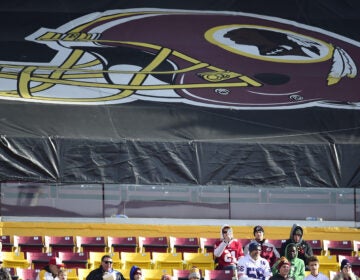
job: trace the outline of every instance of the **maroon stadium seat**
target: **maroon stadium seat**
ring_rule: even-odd
[[[58,256],[65,266],[67,268],[88,268],[88,253],[78,252],[60,252],[59,251]]]
[[[213,252],[214,250],[214,246],[217,241],[219,241],[219,238],[210,238],[200,237],[200,246],[202,251],[205,252]]]
[[[232,280],[233,274],[234,274],[233,270],[205,270],[205,274],[204,279],[209,280]]]
[[[2,235],[0,239],[0,241],[2,244],[2,251],[6,252],[10,252],[13,251],[14,247],[13,242],[12,244],[11,239],[9,235]]]
[[[27,261],[31,264],[31,268],[34,269],[41,269],[47,265],[52,257],[55,256],[55,255],[51,253],[33,252],[28,252],[26,257]]]
[[[131,237],[110,237],[110,235],[107,239],[107,244],[111,252],[136,252],[138,247],[137,240],[135,236]]]
[[[85,252],[91,252],[89,251],[96,252],[105,252],[107,247],[105,238],[101,236],[95,237],[76,236],[76,244],[79,249],[80,247],[80,251]]]
[[[26,258],[28,252],[44,252],[45,249],[43,241],[42,236],[20,236],[14,235],[14,247],[15,247],[22,252],[24,252]]]
[[[327,254],[330,255],[342,255],[351,256],[353,251],[353,245],[351,240],[340,240],[342,241],[334,240],[323,240],[323,247],[326,252],[327,250]]]
[[[152,256],[151,252],[168,252],[169,244],[166,236],[158,237],[141,237],[140,235],[139,240],[139,247],[142,252],[150,252],[151,258]]]
[[[186,252],[199,252],[200,248],[199,238],[195,237],[170,237],[169,239],[171,251],[179,253]]]
[[[76,247],[75,242],[73,236],[44,236],[45,247],[47,248],[48,252],[53,252],[54,256],[59,252],[74,252]]]

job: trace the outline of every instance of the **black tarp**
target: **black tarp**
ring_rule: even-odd
[[[359,187],[360,151],[359,144],[360,110],[357,104],[359,79],[357,74],[345,87],[344,98],[322,105],[274,108],[234,108],[201,106],[187,102],[147,101],[145,97],[127,103],[88,105],[43,103],[38,101],[28,102],[6,97],[0,100],[0,177],[2,181],[35,181],[65,183],[96,182],[136,184],[224,184],[314,187]],[[24,79],[31,71],[31,65],[45,65],[57,55],[58,50],[31,40],[31,36],[42,28],[59,31],[59,27],[87,15],[107,15],[108,11],[130,9],[147,8],[151,11],[161,9],[180,9],[184,11],[217,12],[223,11],[255,14],[261,21],[266,15],[297,23],[291,26],[301,34],[302,24],[318,29],[314,31],[331,38],[334,33],[344,37],[335,39],[338,44],[344,39],[358,67],[360,33],[358,29],[360,18],[360,8],[357,1],[218,1],[109,1],[74,1],[62,0],[57,2],[45,1],[5,1],[0,8],[0,60],[3,72],[15,71],[5,65],[28,65],[27,71],[23,71]],[[318,72],[302,73],[297,83],[306,86],[321,78]],[[147,25],[150,30],[136,36],[142,36],[151,42],[158,39],[156,26]],[[168,46],[177,45],[186,50],[197,47],[169,39]],[[178,21],[169,23],[169,33],[176,34],[175,26],[182,28],[184,23]],[[193,51],[196,58],[205,56],[206,50],[200,48]],[[212,53],[208,56],[221,64],[221,54]],[[142,62],[149,59],[147,49],[141,58]],[[7,92],[0,80],[0,91]],[[129,52],[132,61],[136,53]],[[87,47],[80,46],[82,50],[90,51]],[[291,62],[288,66],[292,72]],[[164,69],[170,66],[163,64]],[[179,38],[184,31],[178,33]]]

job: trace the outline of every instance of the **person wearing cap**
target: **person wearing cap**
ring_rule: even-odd
[[[49,261],[48,265],[47,265],[41,270],[44,270],[44,278],[42,279],[49,280],[53,280],[58,279],[57,277],[60,270],[60,269],[64,267],[64,266],[61,260],[57,257],[52,257]],[[40,279],[40,272],[37,279],[38,280]]]
[[[197,267],[192,267],[190,270],[190,272],[188,276],[188,279],[191,280],[199,280],[201,278],[200,271]]]
[[[236,265],[239,259],[244,256],[242,243],[237,240],[233,237],[233,231],[231,227],[227,224],[226,224],[221,227],[220,236],[220,240],[215,243],[214,247],[214,251],[215,261],[217,265],[216,269],[219,270],[229,269],[236,270]]]
[[[294,243],[289,243],[285,249],[285,258],[289,261],[291,265],[289,274],[289,278],[291,278],[295,280],[303,280],[305,276],[305,264],[303,260],[297,257],[298,253],[297,245]],[[278,273],[278,265],[281,259],[279,259],[274,265],[272,268],[273,275],[274,274]]]
[[[267,239],[264,238],[264,230],[262,226],[258,225],[253,228],[254,239],[249,242],[249,243],[245,245],[244,250],[244,254],[246,255],[247,254],[249,250],[248,248],[250,243],[255,242],[261,244],[262,249],[261,253],[261,257],[265,258],[269,263],[271,268],[280,257],[279,253],[273,244],[269,243]]]
[[[101,263],[99,267],[91,271],[86,278],[86,280],[125,280],[125,279],[122,274],[118,271],[113,269],[112,264],[113,264],[112,257],[109,255],[103,255],[101,259]]]
[[[8,270],[4,267],[3,266],[3,261],[0,257],[0,279],[7,280],[11,280],[12,278]]]
[[[291,278],[289,278],[290,269],[291,265],[289,261],[284,257],[281,257],[277,265],[277,273],[272,276],[269,280],[291,280]]]
[[[347,259],[343,259],[341,262],[340,268],[340,272],[335,275],[333,279],[334,280],[358,280],[359,278],[358,276],[354,274],[352,270],[352,266],[349,260]]]
[[[251,278],[264,280],[269,279],[272,275],[268,261],[264,258],[261,257],[261,246],[258,242],[253,242],[249,244],[249,253],[242,258],[240,258],[237,265],[238,271],[238,280],[245,280]]]
[[[329,278],[325,275],[323,273],[319,272],[320,264],[320,263],[317,257],[316,256],[312,256],[308,258],[308,265],[310,270],[310,274],[304,278],[306,279],[304,280],[329,280]]]
[[[135,265],[133,265],[130,270],[129,274],[130,280],[141,280],[142,278],[142,272],[141,268]]]
[[[294,224],[291,229],[289,239],[285,240],[287,241],[283,243],[282,244],[280,251],[280,255],[285,257],[285,249],[289,243],[295,243],[297,247],[298,252],[298,256],[297,257],[303,260],[306,266],[308,263],[308,257],[313,256],[313,252],[311,247],[309,243],[304,240],[303,239],[303,234],[304,230],[303,229],[300,225],[296,224]]]

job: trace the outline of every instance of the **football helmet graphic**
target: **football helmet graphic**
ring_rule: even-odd
[[[22,63],[0,62],[0,98],[37,102],[92,104],[124,103],[142,100],[165,102],[181,102],[199,106],[240,109],[283,109],[319,106],[341,108],[359,108],[360,96],[355,89],[360,87],[356,61],[360,61],[359,43],[325,31],[286,21],[281,19],[267,18],[241,13],[157,10],[124,10],[93,14],[76,19],[54,30],[42,28],[25,39],[44,44],[57,51],[57,55],[48,63]]]

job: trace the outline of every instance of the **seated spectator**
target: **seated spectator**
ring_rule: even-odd
[[[304,280],[329,280],[329,278],[325,275],[324,274],[319,272],[320,264],[318,259],[316,256],[312,256],[308,258],[308,266],[310,270],[310,274],[304,278],[306,279]]]
[[[360,279],[355,275],[352,270],[352,266],[348,259],[343,259],[341,263],[340,270],[340,272],[335,275],[333,279],[334,280],[356,280]]]
[[[0,255],[0,279],[3,280],[11,280],[12,278],[8,270],[4,267],[3,266],[3,261]],[[1,245],[1,241],[0,243]]]
[[[273,244],[269,243],[264,237],[264,230],[262,226],[259,225],[254,227],[253,232],[255,238],[253,240],[244,247],[244,254],[246,255],[248,252],[248,248],[250,243],[255,242],[259,243],[260,244],[262,249],[261,253],[261,257],[266,259],[269,263],[271,268],[280,257],[279,253]]]
[[[103,255],[101,259],[101,263],[99,267],[91,271],[86,278],[86,280],[125,280],[122,274],[118,271],[113,269],[112,265],[113,265],[112,257],[109,255]]]
[[[291,278],[295,280],[303,280],[305,276],[305,265],[303,260],[297,257],[298,252],[296,244],[292,243],[289,243],[285,249],[285,256],[287,259],[291,264],[290,272],[289,274],[289,278]],[[277,266],[280,261],[279,259],[272,268],[272,270],[273,274],[274,274],[278,273]]]
[[[281,257],[277,265],[277,273],[271,277],[270,278],[269,280],[290,280],[289,276],[291,264],[290,263],[285,257]]]
[[[55,257],[52,257],[49,262],[42,270],[45,270],[44,279],[47,280],[53,280],[57,279],[58,274],[61,268],[65,267],[64,266],[62,262],[59,258]],[[39,280],[40,274],[40,272],[38,278],[37,280]]]
[[[239,259],[244,256],[242,245],[238,240],[234,239],[232,228],[226,224],[222,226],[220,234],[221,238],[218,242],[215,243],[214,250],[215,261],[217,265],[216,269],[222,270],[227,269],[234,270],[236,269],[236,265]]]
[[[60,269],[57,277],[56,280],[67,280],[67,274],[66,270],[62,269]]]
[[[165,275],[162,275],[161,280],[172,280],[172,276],[167,274],[163,274]]]
[[[260,256],[261,252],[261,245],[255,242],[254,242],[249,245],[249,253],[242,258],[239,259],[237,267],[238,267],[238,280],[246,280],[250,278],[265,280],[269,279],[272,275],[270,269],[268,261]]]
[[[135,265],[133,266],[132,267],[130,271],[130,280],[141,280],[142,278],[142,272],[141,268]]]
[[[297,257],[303,260],[306,266],[308,263],[307,259],[314,254],[311,247],[309,243],[304,240],[303,239],[303,228],[297,224],[294,224],[290,232],[290,236],[289,239],[287,239],[285,243],[283,243],[280,250],[280,254],[281,256],[285,256],[285,249],[288,244],[293,243],[296,245],[298,251],[298,255]]]
[[[197,267],[192,267],[188,276],[188,279],[191,280],[199,280],[201,278],[200,271]]]

